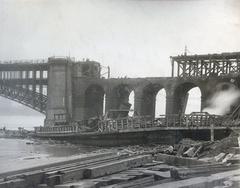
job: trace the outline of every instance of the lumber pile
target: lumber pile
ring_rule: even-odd
[[[226,175],[231,174],[231,175],[240,173],[237,169],[239,169],[240,165],[231,165],[229,166],[225,164],[206,164],[196,165],[190,168],[184,167],[175,167],[165,164],[161,163],[157,163],[154,161],[139,167],[130,169],[109,175],[96,178],[89,179],[85,179],[72,183],[67,183],[60,185],[56,185],[55,188],[96,188],[100,187],[105,188],[133,188],[156,187],[166,187],[162,185],[166,185],[169,187],[178,187],[180,181],[187,185],[191,187],[198,187],[199,184],[203,188],[207,184],[211,185],[213,184],[217,185],[223,183],[226,178]],[[203,177],[214,177],[210,180]],[[220,179],[218,176],[213,174],[220,174]]]
[[[71,161],[53,165],[40,167],[36,169],[30,169],[26,171],[18,173],[14,173],[13,175],[8,176],[0,175],[4,178],[0,182],[0,188],[22,188],[20,187],[27,188],[35,188],[40,184],[43,188],[45,185],[52,187],[57,184],[60,184],[66,181],[71,181],[75,179],[73,178],[80,179],[83,177],[83,170],[93,165],[110,162],[112,161],[124,159],[129,156],[123,155],[118,155],[115,153],[108,153],[106,154],[97,154],[94,158],[94,156],[87,157],[76,160]]]
[[[92,179],[110,175],[138,167],[142,167],[144,164],[148,164],[152,162],[152,155],[139,155],[135,156],[121,155],[113,154],[115,155],[111,155],[94,158],[91,158],[88,160],[79,161],[67,164],[59,165],[39,170],[31,171],[5,178],[0,181],[0,188],[37,188],[41,187],[52,188],[57,186],[55,185],[59,185],[59,187],[65,187],[68,185],[63,185],[69,182],[75,182],[79,180],[92,178]],[[125,180],[131,180],[132,176],[127,177],[123,175],[119,178],[112,178],[109,180],[101,179],[97,182],[91,181],[92,182],[87,181],[82,187],[86,187],[86,185],[92,186],[103,184],[110,181],[114,183]]]
[[[144,155],[142,156],[138,156],[125,159],[117,161],[114,161],[110,163],[93,166],[84,170],[83,177],[86,178],[94,178],[103,176],[126,170],[130,168],[132,168],[140,166],[151,161],[151,156],[149,155]]]
[[[95,188],[99,187],[114,188],[142,188],[153,185],[162,181],[171,181],[170,170],[173,167],[159,162],[154,161],[143,164],[139,167],[136,167],[116,173],[96,178],[88,179],[83,179],[83,180],[72,183],[66,183],[62,185],[58,185],[54,187],[57,188],[84,188],[88,187]]]

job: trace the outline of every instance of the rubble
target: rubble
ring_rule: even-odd
[[[119,154],[123,154],[123,153],[131,155],[142,154],[151,154],[153,155],[158,153],[162,153],[173,154],[173,150],[174,150],[173,146],[169,145],[165,145],[154,144],[150,145],[130,145],[126,147],[119,147],[118,150]],[[114,150],[116,149],[114,148],[113,148]]]
[[[238,137],[239,135],[233,132],[231,135],[221,140],[220,140],[213,142],[207,142],[204,146],[203,151],[199,157],[205,157],[203,156],[211,157],[215,156],[223,152],[226,153],[230,153],[233,147],[238,147]]]
[[[205,160],[208,159],[213,161],[214,162],[226,162],[235,155],[239,153],[238,141],[238,137],[239,135],[233,132],[232,134],[231,134],[227,137],[221,140],[213,141],[215,142],[209,141],[196,141],[189,139],[184,139],[177,144],[174,148],[175,151],[176,149],[177,156],[178,156],[201,159]]]
[[[137,145],[122,147],[117,148],[118,153],[121,154],[133,155],[150,154],[153,156],[160,154],[165,154],[180,157],[196,159],[200,161],[211,162],[226,162],[238,154],[240,154],[240,150],[238,146],[238,134],[234,132],[227,137],[221,140],[213,141],[197,141],[187,138],[181,140],[178,144],[173,145],[160,145],[156,144],[148,145]],[[113,149],[116,150],[116,148]]]

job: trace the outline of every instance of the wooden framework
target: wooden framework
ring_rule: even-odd
[[[231,53],[212,54],[200,55],[193,55],[187,56],[189,55],[173,56],[169,58],[171,58],[172,66],[172,77],[176,76],[177,77],[203,77],[218,76],[222,76],[230,74],[237,75],[240,73],[240,52],[235,52]]]

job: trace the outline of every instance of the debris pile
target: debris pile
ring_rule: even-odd
[[[184,157],[195,158],[202,160],[213,162],[226,162],[232,158],[234,157],[236,158],[240,152],[240,149],[238,143],[238,139],[239,135],[233,132],[231,135],[221,140],[213,141],[215,142],[209,141],[194,141],[190,139],[184,139],[174,146],[174,150],[176,151],[176,156]]]
[[[231,135],[221,140],[220,140],[213,142],[207,143],[204,148],[203,153],[200,155],[201,157],[206,156],[210,157],[215,156],[223,152],[228,153],[234,152],[232,150],[232,148],[237,147],[239,147],[238,143],[238,139],[239,135],[233,132]]]
[[[231,135],[221,140],[213,141],[197,141],[187,138],[182,140],[177,144],[173,145],[161,145],[157,144],[145,145],[133,145],[115,148],[110,149],[110,151],[116,151],[120,154],[134,155],[149,154],[153,156],[159,153],[177,156],[178,157],[182,157],[198,159],[203,160],[209,160],[209,162],[224,162],[224,160],[232,158],[237,156],[237,154],[240,154],[240,149],[238,145],[238,139],[239,135],[233,132]]]
[[[190,139],[183,139],[183,140],[178,143],[180,144],[175,145],[174,150],[175,148],[176,154],[177,156],[190,157],[197,157],[200,152],[203,148],[203,145],[206,143],[198,141],[194,141]]]
[[[153,155],[159,153],[167,153],[169,154],[173,152],[173,146],[169,145],[165,145],[153,144],[151,145],[130,145],[126,147],[119,147],[118,150],[120,154],[138,155],[141,154],[151,154]]]

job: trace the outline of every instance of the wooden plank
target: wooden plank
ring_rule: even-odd
[[[237,170],[230,171],[219,173],[214,174],[204,177],[199,177],[176,181],[172,182],[164,183],[148,187],[151,188],[178,188],[195,187],[202,188],[209,187],[213,187],[220,183],[224,181],[228,178],[234,176],[239,175],[240,173],[239,169]]]
[[[78,180],[83,179],[83,174],[85,170],[85,168],[78,168],[73,170],[62,172],[62,181],[65,182],[74,181]]]
[[[150,170],[145,170],[143,171],[144,175],[152,175],[157,176],[163,178],[171,178],[170,173],[170,171],[163,172]]]
[[[25,180],[20,178],[16,179],[3,182],[0,182],[0,187],[3,188],[25,188],[27,187],[26,184]]]
[[[107,164],[112,162],[117,161],[121,159],[125,159],[128,155],[123,155],[113,158],[106,158],[106,160],[100,161],[96,161],[96,163],[88,164],[87,164],[83,166],[77,166],[69,168],[63,169],[62,169],[57,173],[61,173],[62,175],[62,181],[64,182],[73,181],[79,180],[84,178],[84,173],[88,167],[92,165],[94,166]]]
[[[106,188],[141,188],[145,187],[149,185],[152,185],[154,182],[154,176],[149,176],[141,178],[134,180],[133,180],[126,182],[118,184],[111,185],[109,186],[104,187]]]
[[[102,176],[111,174],[132,168],[141,166],[142,165],[146,163],[149,163],[152,159],[151,160],[151,155],[144,155],[142,156],[138,156],[127,159],[119,160],[120,161],[115,161],[111,163],[104,164],[91,167],[86,169],[83,174],[84,178],[94,178]]]
[[[58,185],[63,183],[62,180],[62,176],[60,175],[53,175],[51,176],[50,176],[46,178],[46,182],[45,182],[48,186],[53,187],[54,185]]]
[[[209,162],[202,161],[195,159],[188,158],[175,156],[171,155],[163,154],[160,153],[155,156],[155,160],[160,161],[162,161],[166,163],[166,164],[170,164],[186,166],[191,166],[201,164],[209,164]]]
[[[239,165],[237,165],[225,166],[220,164],[218,165],[213,165],[205,166],[207,165],[201,166],[190,168],[179,168],[171,169],[171,174],[172,178],[182,179],[189,178],[195,176],[203,175],[212,174],[219,172],[229,171],[239,169]],[[172,177],[175,175],[177,177]]]

